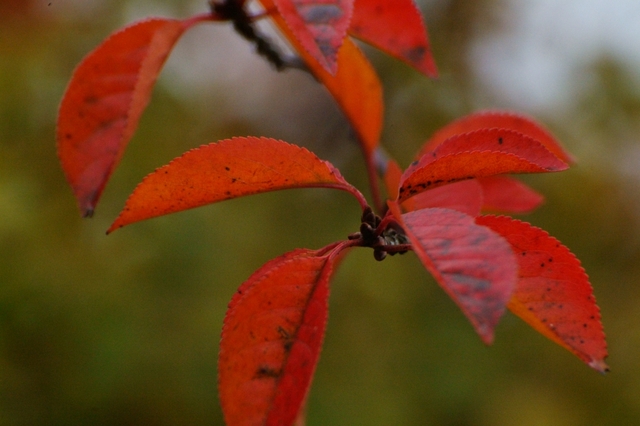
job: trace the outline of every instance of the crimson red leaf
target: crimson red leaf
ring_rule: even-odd
[[[538,142],[519,133],[502,129],[487,129],[452,137],[411,165],[402,176],[399,201],[401,202],[428,189],[457,181],[509,173],[535,173],[565,170],[568,166]]]
[[[449,138],[461,134],[491,128],[500,128],[521,133],[539,142],[560,159],[567,163],[572,163],[574,158],[567,152],[547,129],[532,119],[523,115],[505,111],[485,111],[469,115],[452,122],[444,127],[434,134],[430,140],[424,146],[419,155],[421,156],[433,150],[442,143]]]
[[[415,210],[434,207],[439,207],[452,209],[473,216],[479,215],[483,204],[483,188],[476,179],[472,179],[453,183],[449,185],[438,187],[421,193],[413,198]]]
[[[113,34],[83,60],[75,70],[60,106],[57,130],[58,152],[64,171],[78,201],[79,207],[84,216],[91,216],[107,181],[121,157],[128,142],[133,135],[143,111],[148,103],[154,83],[161,68],[172,48],[183,32],[198,21],[193,19],[184,21],[158,18],[139,22]]]
[[[279,14],[272,14],[273,20],[316,78],[324,85],[334,98],[353,127],[367,159],[371,156],[378,145],[382,127],[383,113],[382,86],[372,66],[364,55],[352,41],[346,38],[338,53],[338,66],[337,73],[333,75],[319,65],[317,61],[305,50]],[[273,0],[260,0],[264,8],[272,11],[275,7]]]
[[[517,262],[509,244],[503,238],[487,228],[476,224],[473,217],[453,210],[438,208],[430,208],[406,213],[400,216],[400,221],[410,240],[413,248],[423,264],[441,286],[458,305],[471,322],[483,341],[488,344],[493,341],[494,330],[513,292],[517,278]],[[394,211],[396,218],[398,213]]]
[[[603,372],[609,370],[604,361],[607,356],[607,347],[599,310],[597,305],[587,276],[579,261],[565,246],[542,230],[526,223],[506,217],[485,216],[476,218],[476,223],[486,226],[506,238],[513,248],[519,263],[519,280],[508,308],[542,334],[570,351],[596,370]]]
[[[354,0],[272,0],[291,31],[302,46],[324,69],[334,75],[337,71],[338,51],[344,40],[352,17]]]
[[[476,180],[481,184],[484,197],[484,204],[482,208],[485,211],[512,213],[527,213],[532,211],[541,205],[544,200],[543,196],[523,183],[508,176],[492,176],[478,179]]]
[[[305,400],[319,356],[327,320],[329,283],[340,249],[328,247],[320,251],[299,249],[268,262],[243,283],[231,300],[223,325],[218,367],[220,400],[227,425],[292,425],[299,413]]]
[[[349,34],[362,40],[409,64],[429,77],[437,77],[437,70],[432,55],[426,29],[419,10],[413,0],[356,0],[352,19]]]
[[[338,170],[329,163],[318,158],[306,149],[280,141],[266,138],[247,137],[224,140],[191,150],[150,174],[141,182],[128,199],[124,208],[107,232],[135,222],[224,200],[254,194],[283,189],[307,187],[326,187],[344,190],[355,196],[364,208],[367,204],[362,194],[342,177]]]

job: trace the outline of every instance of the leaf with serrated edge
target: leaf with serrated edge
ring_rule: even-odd
[[[484,203],[481,210],[488,212],[519,213],[528,213],[534,210],[542,204],[544,200],[543,196],[525,184],[518,180],[508,176],[492,176],[483,178],[477,179],[482,188]]]
[[[505,239],[484,226],[476,225],[473,217],[450,209],[430,208],[402,214],[399,220],[411,242],[412,247],[425,267],[434,277],[438,283],[457,304],[468,318],[483,341],[488,345],[493,341],[495,328],[513,292],[517,278],[517,263],[511,248]],[[390,203],[394,216],[398,219],[397,203]]]
[[[413,0],[355,0],[353,16],[349,30],[349,34],[380,49],[398,59],[403,61],[429,77],[437,77],[437,71],[431,50],[426,29],[419,10]]]
[[[58,153],[63,169],[77,199],[80,210],[84,216],[91,216],[106,183],[120,159],[138,124],[140,118],[149,101],[154,83],[166,59],[179,37],[198,20],[182,20],[156,18],[139,22],[114,33],[98,47],[84,58],[74,72],[60,105],[57,128],[57,139]]]
[[[508,305],[509,309],[543,335],[567,349],[597,371],[604,372],[609,370],[604,361],[607,356],[607,347],[599,310],[588,277],[577,258],[564,245],[544,231],[527,223],[502,216],[483,216],[476,219],[476,223],[488,227],[505,238],[512,246],[519,264],[519,280],[514,293]]]
[[[325,70],[332,74],[337,72],[337,54],[347,34],[347,30],[352,18],[354,0],[273,0],[278,12],[301,45]]]
[[[442,143],[449,138],[457,135],[474,131],[491,128],[497,128],[519,132],[539,142],[560,159],[567,163],[574,163],[573,157],[568,153],[548,130],[531,118],[521,114],[517,114],[506,111],[481,111],[463,117],[450,123],[439,130],[429,139],[421,150],[418,156],[419,157],[433,150]]]
[[[220,141],[191,150],[150,174],[140,183],[128,199],[124,208],[107,233],[126,225],[143,220],[238,197],[284,189],[310,187],[323,187],[344,190],[355,196],[363,207],[367,205],[363,195],[354,187],[344,180],[338,170],[329,163],[318,158],[308,150],[285,142],[267,138],[249,137],[240,137]]]
[[[338,70],[334,76],[323,68],[317,62],[304,48],[293,34],[282,17],[278,13],[270,15],[278,28],[300,56],[313,75],[324,85],[336,101],[354,129],[366,157],[370,157],[378,145],[382,128],[383,116],[383,108],[382,87],[375,70],[357,46],[347,37],[338,53]],[[274,10],[275,6],[272,0],[259,0],[266,10]]]
[[[416,161],[404,172],[401,183],[399,199],[400,202],[429,189],[462,180],[484,177],[508,173],[536,173],[560,171],[567,169],[567,165],[535,140],[516,132],[499,129],[487,129],[455,136],[448,139],[434,150],[426,154]]]
[[[297,249],[267,263],[252,275],[238,290],[231,300],[224,322],[218,363],[220,400],[227,425],[291,425],[299,414],[307,395],[318,360],[327,321],[329,280],[335,266],[340,248],[333,246],[320,251]]]

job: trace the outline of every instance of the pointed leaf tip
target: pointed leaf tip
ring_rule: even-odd
[[[218,364],[220,400],[227,425],[291,425],[300,414],[318,361],[327,321],[329,282],[335,266],[340,248],[321,251],[301,249],[295,250],[269,262],[257,271],[241,286],[233,297],[224,320]]]
[[[307,52],[330,74],[335,75],[338,67],[338,52],[344,41],[352,17],[354,0],[326,0],[322,1],[312,0],[272,0],[276,7],[293,34]]]
[[[83,59],[74,72],[60,105],[57,127],[57,148],[62,167],[75,195],[83,216],[90,217],[111,174],[119,161],[128,142],[134,133],[142,113],[149,101],[152,89],[161,68],[177,40],[186,29],[197,22],[158,18],[139,22],[113,34]]]
[[[511,248],[505,239],[483,226],[476,225],[473,217],[453,210],[438,208],[429,208],[406,213],[401,216],[401,223],[407,234],[414,250],[423,264],[441,286],[458,305],[471,322],[479,335],[486,344],[490,344],[494,337],[494,330],[513,292],[517,277],[517,263]]]
[[[503,216],[483,216],[476,219],[477,223],[486,226],[507,239],[516,254],[519,265],[519,278],[514,294],[508,305],[509,309],[540,333],[568,350],[597,371],[604,372],[608,370],[604,360],[607,356],[607,347],[599,309],[596,303],[588,277],[577,258],[564,245],[544,231],[527,223]]]
[[[304,148],[274,139],[253,137],[236,137],[191,150],[150,174],[138,185],[127,201],[123,210],[111,226],[108,232],[138,221],[185,210],[233,198],[283,189],[310,187],[326,187],[347,191],[356,197],[362,206],[367,206],[364,196],[344,179],[336,168]]]

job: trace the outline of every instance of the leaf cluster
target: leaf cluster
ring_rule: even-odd
[[[251,15],[244,0],[211,1],[209,12],[186,19],[154,18],[135,23],[113,34],[79,63],[60,106],[57,134],[59,158],[83,215],[92,216],[105,185],[122,156],[149,101],[155,81],[177,40],[195,24],[230,22],[240,35],[254,44],[257,52],[281,71],[295,66],[311,73],[329,91],[352,125],[366,165],[373,199],[371,203],[330,164],[304,148],[267,137],[236,137],[193,149],[150,174],[138,185],[107,233],[136,222],[234,198],[283,189],[318,187],[338,189],[352,195],[361,208],[359,230],[318,250],[296,249],[268,262],[242,284],[230,302],[222,332],[218,367],[220,397],[227,424],[300,424],[304,418],[304,406],[324,338],[331,278],[344,254],[355,248],[371,249],[376,260],[411,251],[461,309],[485,344],[493,342],[495,328],[506,309],[598,371],[605,372],[607,349],[599,313],[589,280],[576,257],[563,245],[538,227],[497,213],[527,213],[540,205],[544,197],[508,174],[565,171],[574,160],[545,128],[529,118],[512,112],[486,111],[465,116],[441,129],[428,140],[405,171],[379,145],[383,111],[382,88],[375,71],[350,37],[358,38],[403,61],[429,77],[437,76],[425,26],[412,0],[260,0],[264,12]],[[258,19],[271,19],[299,57],[287,59],[254,27]]]

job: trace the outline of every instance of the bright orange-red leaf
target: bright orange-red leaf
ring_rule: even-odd
[[[522,115],[504,111],[485,111],[468,115],[450,123],[435,133],[422,149],[420,153],[420,157],[428,152],[433,150],[448,138],[461,134],[489,128],[500,128],[521,133],[539,142],[560,159],[567,163],[573,163],[573,157],[566,151],[549,131],[531,118]]]
[[[539,173],[565,170],[568,166],[538,142],[519,133],[502,129],[487,129],[455,136],[446,140],[433,151],[427,153],[419,160],[415,162],[404,172],[401,183],[399,202],[403,201],[426,190],[446,184],[468,179],[484,177],[508,173]]]
[[[319,159],[306,149],[284,142],[266,138],[248,137],[223,140],[191,150],[150,174],[141,182],[128,199],[124,208],[107,233],[131,223],[220,201],[248,195],[283,189],[309,187],[326,187],[344,190],[354,195],[364,208],[367,204],[362,194],[354,187],[345,181],[337,169],[327,162]]]
[[[419,10],[413,0],[355,0],[353,17],[349,29],[349,34],[366,42],[407,63],[429,77],[437,77],[437,71],[429,43],[426,29]]]
[[[143,111],[148,103],[152,89],[161,68],[175,43],[185,30],[198,20],[150,19],[132,25],[113,34],[83,60],[75,70],[60,106],[57,129],[58,153],[66,176],[78,201],[79,207],[84,216],[91,216],[107,181],[119,161],[128,142],[133,135]]]
[[[607,356],[607,347],[599,310],[597,305],[587,276],[579,261],[565,246],[542,230],[523,222],[506,217],[484,216],[476,218],[476,223],[486,226],[506,238],[513,248],[519,263],[519,280],[512,298],[509,302],[508,308],[543,335],[567,349],[595,369],[601,372],[609,370],[604,361]]]
[[[452,209],[473,216],[479,215],[482,207],[484,198],[482,188],[477,179],[472,179],[453,183],[449,185],[438,187],[421,193],[409,200],[414,200],[414,210],[426,208],[438,207]]]
[[[338,69],[334,76],[319,65],[315,59],[305,50],[279,14],[271,14],[273,20],[316,78],[326,87],[338,104],[353,127],[367,159],[371,156],[378,145],[382,128],[383,112],[382,87],[375,71],[364,55],[352,41],[346,38],[338,53]],[[273,10],[275,6],[272,0],[260,0],[265,10]]]
[[[354,0],[272,0],[288,27],[304,49],[329,73],[335,74],[337,70],[338,52],[345,38],[352,17]]]
[[[469,319],[484,342],[488,344],[493,341],[494,330],[513,292],[517,279],[517,262],[510,246],[506,240],[486,227],[477,225],[472,217],[454,210],[438,208],[429,208],[403,214],[399,220],[411,242],[413,248],[423,264]],[[393,212],[397,219],[397,211]]]
[[[327,320],[329,281],[335,266],[339,249],[326,249],[319,251],[298,249],[269,262],[252,275],[238,290],[231,300],[224,322],[218,363],[220,400],[227,425],[292,425],[303,406],[318,360]]]
[[[544,200],[543,196],[528,186],[516,179],[506,176],[493,176],[477,179],[481,186],[484,196],[484,204],[481,210],[494,212],[515,213],[527,213],[532,211],[541,205]]]

